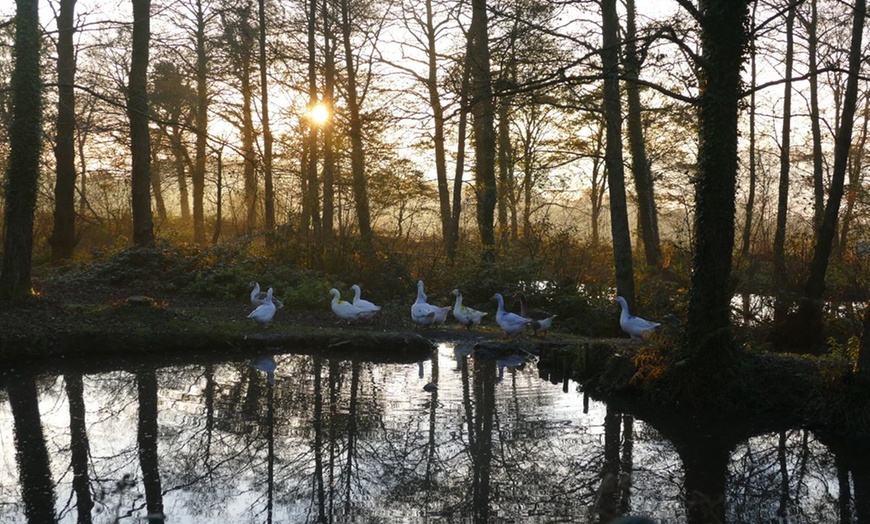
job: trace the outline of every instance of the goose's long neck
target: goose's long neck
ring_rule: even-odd
[[[354,292],[354,302],[358,301],[360,298],[361,294],[361,290],[358,285],[353,288]]]

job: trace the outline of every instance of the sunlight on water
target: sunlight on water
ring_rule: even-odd
[[[252,360],[207,362],[196,366],[154,361],[149,369],[128,367],[82,376],[88,463],[72,465],[70,405],[78,404],[67,395],[64,376],[42,376],[38,381],[40,418],[51,463],[57,511],[63,523],[77,522],[72,478],[75,466],[88,468],[95,522],[139,522],[151,504],[160,503],[168,522],[190,524],[212,522],[465,522],[598,522],[598,512],[607,511],[608,492],[615,494],[612,511],[650,515],[662,522],[686,522],[683,461],[675,446],[650,425],[608,409],[605,404],[585,397],[580,383],[541,379],[535,356],[519,353],[495,359],[482,359],[466,344],[440,344],[432,359],[416,363],[379,364],[321,359],[305,355],[274,354],[274,386],[264,370],[253,368]],[[776,514],[811,515],[813,519],[788,522],[837,522],[837,474],[828,450],[805,431],[796,430],[784,435],[761,435],[733,449],[727,491],[729,522],[759,521]],[[13,425],[39,423],[35,420],[14,420],[6,394],[0,400],[0,523],[23,522],[26,490],[20,489]],[[157,449],[139,436],[149,421],[140,419],[140,396],[157,402]],[[780,507],[783,466],[798,496],[785,508]],[[148,493],[146,478],[158,478],[160,491]],[[156,369],[156,391],[147,388],[149,372]],[[142,458],[156,450],[157,471]],[[126,475],[130,485],[117,484]]]

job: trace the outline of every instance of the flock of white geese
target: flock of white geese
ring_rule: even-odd
[[[463,305],[461,291],[457,288],[451,292],[456,298],[453,306],[439,306],[428,303],[428,298],[424,290],[424,284],[421,279],[417,284],[417,297],[410,310],[412,322],[419,327],[427,327],[445,324],[451,308],[454,319],[468,329],[478,326],[488,313]],[[500,293],[495,293],[492,298],[497,302],[496,322],[503,331],[505,337],[519,335],[528,330],[537,335],[547,332],[552,326],[556,316],[526,307],[525,296],[521,293],[517,293],[520,303],[520,313],[509,312],[505,309],[504,298]],[[361,287],[355,284],[351,288],[354,294],[352,301],[342,300],[340,291],[335,288],[330,289],[331,301],[331,309],[339,321],[353,322],[370,318],[383,308],[367,300],[361,298]],[[268,288],[267,292],[262,292],[257,282],[251,282],[252,291],[249,299],[255,308],[247,317],[262,325],[271,324],[277,309],[283,308],[283,303],[273,295],[273,288]],[[646,340],[660,324],[632,315],[624,298],[618,295],[614,300],[621,306],[620,327],[634,340]]]

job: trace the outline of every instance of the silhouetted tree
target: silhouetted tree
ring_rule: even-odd
[[[41,27],[39,23],[38,2],[34,0],[16,0],[14,55],[15,63],[10,81],[11,97],[11,119],[9,127],[9,153],[6,173],[3,260],[0,276],[0,298],[27,296],[32,293],[31,278],[34,216],[42,139],[42,84],[40,67]]]
[[[150,246],[154,244],[153,220],[151,208],[151,146],[149,130],[149,105],[147,84],[150,40],[150,0],[132,0],[133,10],[133,39],[127,98],[127,112],[130,126],[132,169],[131,176],[133,227],[133,242],[136,247]]]

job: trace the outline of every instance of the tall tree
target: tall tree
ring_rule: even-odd
[[[616,9],[616,0],[603,0],[601,4],[603,43],[601,57],[604,76],[604,94],[603,99],[606,133],[605,156],[610,198],[610,208],[614,263],[616,272],[617,293],[625,298],[631,308],[635,306],[635,292],[630,232],[625,191],[625,181],[623,165],[621,124],[622,120],[619,81],[619,21]]]
[[[847,169],[858,96],[858,83],[862,58],[862,35],[866,13],[866,0],[856,0],[853,10],[853,21],[849,53],[848,72],[839,127],[835,140],[834,161],[832,174],[824,216],[818,231],[814,252],[804,290],[805,300],[802,300],[796,313],[795,324],[803,327],[802,336],[794,342],[805,344],[812,344],[820,341],[822,330],[823,299],[825,291],[826,273],[834,241],[837,231],[840,206],[844,190],[844,183]]]
[[[5,190],[4,243],[2,270],[0,270],[0,298],[28,296],[32,293],[31,280],[34,215],[35,211],[42,139],[42,120],[43,100],[40,61],[41,33],[37,0],[16,0],[14,55],[15,64],[10,81],[11,97],[11,118],[8,132],[9,142]]]
[[[259,51],[258,60],[260,79],[261,109],[261,122],[263,138],[263,158],[264,198],[265,202],[264,211],[264,226],[268,239],[274,231],[275,223],[275,208],[272,169],[273,139],[269,118],[269,107],[267,73],[266,44],[266,31],[265,0],[258,0]]]
[[[626,98],[628,107],[627,120],[628,132],[638,209],[638,217],[641,231],[639,236],[642,240],[646,262],[648,266],[655,268],[661,266],[661,254],[657,210],[654,195],[653,179],[647,153],[641,111],[640,91],[638,81],[643,58],[637,47],[637,37],[635,0],[626,0],[626,35],[624,59],[626,82]]]
[[[363,246],[367,249],[371,249],[373,240],[366,178],[365,173],[365,157],[362,133],[362,123],[354,57],[351,38],[352,32],[349,4],[349,0],[340,0],[341,20],[341,33],[346,65],[346,85],[347,107],[349,119],[349,133],[351,140],[351,164],[353,192],[355,201],[358,225]]]
[[[701,362],[712,366],[731,356],[734,350],[730,320],[732,250],[734,244],[738,122],[738,104],[741,94],[741,70],[748,41],[748,0],[702,0],[697,8],[690,0],[678,0],[680,5],[695,17],[700,27],[702,57],[698,64],[699,85],[698,112],[699,137],[698,172],[695,180],[694,251],[686,330],[685,349]]]
[[[774,306],[774,320],[780,322],[788,311],[788,303],[779,295],[786,290],[787,282],[787,276],[785,256],[785,242],[789,200],[791,156],[790,154],[792,77],[794,57],[794,24],[796,7],[792,6],[786,13],[786,21],[785,77],[783,97],[780,162],[780,170],[776,227],[773,247],[774,279],[778,295]]]
[[[756,115],[757,109],[755,88],[757,81],[757,54],[756,47],[753,42],[750,46],[750,100],[748,109],[749,113],[748,145],[749,151],[748,167],[749,173],[749,184],[740,255],[743,260],[748,258],[750,250],[756,193],[757,178],[756,145]],[[752,6],[751,25],[753,35],[756,25],[756,19],[757,1]]]
[[[54,150],[56,163],[54,225],[50,241],[52,262],[71,259],[76,245],[75,184],[76,186],[75,147],[76,118],[74,89],[76,66],[75,51],[73,40],[75,30],[74,23],[75,0],[61,0],[57,24],[58,28],[57,51],[57,70],[58,92],[56,133]]]
[[[487,0],[472,0],[472,20],[468,35],[470,42],[470,61],[471,97],[475,151],[475,169],[477,205],[477,222],[484,253],[484,260],[492,262],[495,257],[495,243],[494,216],[497,198],[497,192],[495,174],[495,139],[494,122],[495,106],[493,98],[488,28]]]
[[[333,233],[334,213],[334,171],[335,167],[333,138],[334,132],[334,115],[335,65],[335,48],[332,30],[333,23],[330,8],[331,0],[323,0],[322,5],[323,33],[324,74],[323,103],[330,113],[329,117],[323,125],[323,174],[322,233],[325,240],[331,239]]]
[[[817,232],[824,217],[824,173],[818,87],[818,11],[817,0],[810,0],[810,19],[803,22],[807,35],[807,46],[808,64],[811,75],[809,79],[810,102],[809,113],[812,137],[813,159],[813,222],[814,228]]]
[[[318,102],[317,81],[316,40],[317,0],[310,0],[309,4],[307,29],[308,37],[308,110],[309,117],[307,121],[308,129],[308,136],[306,141],[307,173],[302,173],[307,182],[303,200],[302,226],[303,234],[307,237],[309,233],[309,227],[313,226],[316,240],[319,236],[320,223],[319,214],[319,186],[317,178],[317,161],[318,127],[311,116]]]
[[[195,35],[196,59],[196,94],[195,125],[196,131],[195,162],[192,174],[193,196],[193,216],[194,242],[203,245],[206,241],[204,213],[204,199],[208,118],[209,100],[207,84],[208,70],[208,56],[206,48],[206,16],[202,0],[196,0],[194,14],[196,26]]]
[[[133,244],[139,247],[154,245],[153,220],[151,206],[150,176],[151,158],[151,147],[149,129],[149,105],[147,85],[147,79],[150,45],[150,0],[132,0],[133,10],[133,33],[127,101],[127,111],[130,128],[132,165],[131,178],[133,229]]]

